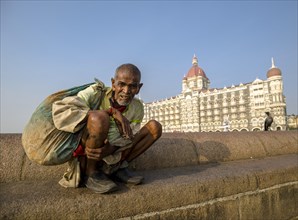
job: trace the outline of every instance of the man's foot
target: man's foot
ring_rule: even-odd
[[[118,170],[113,174],[113,177],[117,180],[122,182],[125,183],[136,185],[140,184],[145,179],[141,176],[138,176],[134,174],[126,168],[122,168]]]
[[[97,193],[107,193],[115,191],[118,189],[118,186],[103,173],[101,172],[96,172],[88,176],[86,176],[85,182],[85,186],[89,189],[96,192]]]

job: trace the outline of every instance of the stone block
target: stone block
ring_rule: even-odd
[[[170,137],[166,136],[161,138],[152,145],[147,151],[134,161],[132,162],[131,166],[137,170],[143,170],[158,169],[183,166],[198,165],[198,159],[196,149],[192,141],[186,138],[182,138],[174,139]]]
[[[261,216],[266,219],[278,220],[283,219],[292,219],[298,215],[298,211],[294,204],[296,204],[298,200],[297,199],[298,189],[296,184],[291,186],[285,186],[264,191],[260,191],[257,193],[250,195],[243,196],[239,201],[239,211],[242,219],[259,219]]]
[[[0,134],[0,164],[1,162],[0,171],[0,182],[4,182],[19,181],[21,180],[22,170],[24,159],[26,156],[23,149],[21,142],[21,134]]]

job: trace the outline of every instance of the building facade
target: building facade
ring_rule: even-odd
[[[289,130],[298,130],[298,116],[293,114],[294,115],[288,115],[287,119],[288,127]]]
[[[266,80],[257,79],[252,82],[218,89],[216,88],[209,88],[210,81],[204,71],[198,64],[198,58],[194,55],[192,62],[192,66],[182,81],[182,92],[178,95],[167,99],[144,104],[144,108],[145,114],[143,124],[152,119],[159,121],[163,126],[163,132],[209,132],[232,131],[259,131],[264,129],[264,123],[266,116],[265,112],[270,112],[274,120],[270,130],[286,130],[286,101],[283,92],[283,83],[281,70],[275,66],[272,57],[272,66],[268,71]]]

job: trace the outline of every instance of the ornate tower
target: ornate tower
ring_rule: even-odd
[[[182,85],[182,93],[192,91],[208,89],[209,87],[210,82],[202,68],[198,66],[198,58],[194,54],[192,61],[192,66],[185,77],[183,78]]]
[[[280,69],[276,67],[274,63],[274,59],[272,58],[271,60],[272,64],[271,68],[268,70],[267,75],[267,79],[269,86],[269,90],[270,98],[269,96],[270,102],[270,109],[271,113],[273,116],[276,123],[274,124],[279,125],[284,125],[286,124],[285,120],[286,112],[286,103],[285,98],[283,94],[283,86],[282,73]]]

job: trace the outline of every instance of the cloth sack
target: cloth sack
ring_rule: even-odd
[[[60,185],[66,188],[71,187],[75,187],[73,188],[79,187],[79,186],[81,179],[80,163],[77,158],[73,158],[72,160],[68,161],[68,166],[69,166],[67,170],[64,174],[62,178],[59,182]]]
[[[88,112],[90,109],[85,103],[75,96],[78,92],[92,85],[93,88],[96,92],[96,97],[90,105],[91,109],[96,109],[98,108],[105,93],[105,87],[103,83],[96,79],[95,78],[96,83],[91,83],[75,87],[55,93],[47,97],[37,108],[32,115],[23,132],[22,137],[22,143],[25,151],[29,159],[41,165],[55,165],[62,164],[68,161],[72,158],[72,153],[77,147],[80,141],[82,134],[82,129],[85,125]]]

